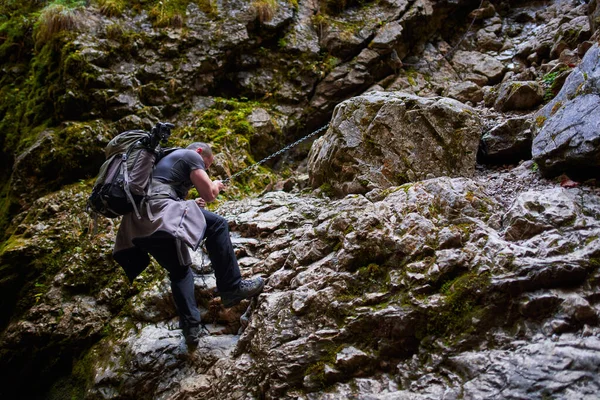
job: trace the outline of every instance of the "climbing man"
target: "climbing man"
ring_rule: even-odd
[[[194,278],[190,267],[192,263],[187,247],[195,251],[204,239],[216,278],[217,287],[224,307],[229,308],[260,293],[264,285],[263,279],[259,277],[249,280],[242,280],[239,268],[230,238],[228,224],[224,218],[204,209],[205,204],[214,200],[225,187],[221,181],[212,181],[206,172],[214,160],[210,146],[205,143],[194,142],[185,149],[178,149],[169,153],[156,164],[146,203],[142,208],[140,220],[132,213],[125,215],[121,222],[113,252],[114,258],[124,269],[131,282],[149,265],[151,255],[168,271],[173,295],[183,332],[188,345],[196,346],[202,333],[200,315],[194,293]],[[200,196],[198,200],[184,200],[192,187],[196,188]]]

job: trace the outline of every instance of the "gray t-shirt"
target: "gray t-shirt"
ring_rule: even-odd
[[[170,153],[161,159],[156,165],[153,174],[153,178],[162,183],[168,184],[174,188],[179,198],[184,199],[189,191],[193,186],[190,177],[191,172],[197,169],[201,169],[206,170],[204,162],[201,156],[196,151],[185,149],[179,149]]]

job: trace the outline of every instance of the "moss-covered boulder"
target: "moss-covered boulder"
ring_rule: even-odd
[[[367,94],[349,100],[337,106],[328,133],[314,143],[309,158],[309,173],[312,187],[325,186],[337,194],[364,193],[375,188],[382,188],[439,176],[471,176],[474,171],[475,161],[481,128],[481,121],[473,109],[455,100],[444,98],[423,98],[409,94],[376,92]]]
[[[31,201],[63,186],[81,179],[86,179],[96,175],[100,166],[104,161],[104,147],[113,135],[112,131],[105,122],[99,120],[86,123],[66,123],[56,129],[48,129],[40,132],[34,142],[16,157],[10,181],[10,189],[12,196],[18,199],[25,209]]]
[[[90,188],[90,184],[78,183],[34,201],[27,211],[16,216],[8,233],[9,239],[0,247],[0,330],[0,368],[5,372],[0,387],[0,396],[10,399],[16,391],[27,397],[35,397],[34,393],[44,392],[54,379],[70,373],[74,359],[105,334],[105,324],[125,305],[125,299],[132,294],[125,276],[111,256],[112,243],[115,232],[113,221],[99,220],[98,233],[92,236],[91,221],[85,212],[85,204]]]

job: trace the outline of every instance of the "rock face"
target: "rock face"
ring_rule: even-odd
[[[173,328],[172,311],[164,312],[161,320],[135,313],[111,320],[107,334],[76,367],[69,382],[80,382],[87,399],[128,398],[197,398],[218,399],[277,398],[330,399],[360,397],[383,399],[401,398],[436,399],[449,395],[473,398],[517,396],[535,398],[544,396],[593,398],[599,387],[599,322],[600,194],[597,188],[564,189],[539,177],[529,161],[508,172],[470,178],[436,178],[336,200],[278,192],[221,206],[219,212],[229,219],[236,251],[245,277],[257,274],[267,277],[267,286],[239,323],[235,322],[249,303],[233,313],[234,318],[212,314],[219,301],[206,302],[214,282],[205,271],[197,271],[197,297],[205,309],[203,317],[211,334],[203,338],[195,351],[186,348],[180,331]],[[160,292],[144,290],[127,301],[146,304],[151,315],[163,308]],[[11,337],[18,341],[28,331],[18,325],[10,327]],[[220,331],[229,323],[244,327],[243,333]],[[154,282],[164,282],[164,275]]]
[[[584,177],[597,176],[600,171],[600,117],[598,113],[600,109],[600,46],[596,43],[586,54],[580,65],[569,76],[561,90],[554,100],[549,103],[536,114],[537,133],[533,140],[532,151],[533,158],[538,164],[545,175],[552,176],[565,172],[573,176]]]
[[[523,110],[531,109],[542,103],[544,93],[542,87],[536,82],[513,82],[515,81],[502,84],[498,96],[494,106],[498,111]]]
[[[63,32],[52,45],[26,53],[28,39],[15,34],[12,15],[23,19],[26,33],[42,2],[3,2],[0,9],[12,17],[0,24],[0,118],[0,176],[5,176],[3,194],[16,197],[23,210],[0,198],[0,224],[8,226],[0,255],[0,397],[63,399],[432,399],[531,398],[596,399],[600,390],[600,191],[594,182],[550,181],[540,175],[582,171],[598,175],[597,159],[598,57],[596,0],[481,4],[424,0],[256,2],[190,2],[171,26],[156,26],[158,16],[178,2],[164,2],[151,11],[147,1],[108,17],[116,2],[90,2],[76,12],[85,19],[77,32]],[[98,231],[84,210],[92,180],[64,186],[97,172],[102,148],[114,132],[153,125],[160,118],[179,122],[172,138],[180,145],[192,140],[210,141],[218,151],[211,175],[228,176],[326,121],[337,108],[328,133],[314,143],[310,158],[291,171],[284,160],[282,178],[261,170],[243,180],[238,192],[228,191],[216,211],[229,219],[234,248],[244,277],[263,276],[268,282],[262,295],[228,310],[222,307],[207,254],[192,253],[195,293],[207,331],[196,350],[187,347],[178,326],[167,273],[154,262],[131,286],[110,254],[118,220],[98,220]],[[480,134],[479,161],[504,165],[490,169],[474,163]],[[525,113],[555,96],[553,100],[535,115]],[[267,188],[256,198],[247,195],[259,184]],[[533,136],[537,162],[529,161]],[[298,147],[296,161],[309,151]]]
[[[328,133],[314,143],[309,156],[309,170],[312,187],[329,185],[336,194],[362,193],[375,188],[382,188],[437,176],[472,176],[481,124],[473,109],[449,98],[423,98],[407,94],[376,92],[357,97],[340,104],[336,109]]]
[[[502,78],[504,70],[504,66],[501,62],[494,58],[478,52],[461,51],[456,52],[452,60],[457,67],[459,72],[465,75],[466,79],[474,81],[483,85],[488,83],[495,83]]]

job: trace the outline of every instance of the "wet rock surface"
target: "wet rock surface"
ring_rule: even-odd
[[[461,2],[395,1],[356,3],[339,8],[332,2],[278,2],[270,19],[261,21],[255,2],[215,2],[209,12],[191,3],[185,14],[185,29],[155,29],[147,13],[124,13],[119,20],[123,35],[114,38],[115,20],[87,10],[88,19],[71,50],[82,57],[63,71],[69,81],[85,75],[85,91],[72,90],[56,96],[57,113],[80,122],[42,130],[16,152],[10,186],[26,210],[14,216],[0,252],[0,368],[3,372],[0,397],[12,399],[13,389],[50,398],[119,399],[323,399],[596,398],[600,388],[600,193],[595,181],[571,181],[579,170],[597,177],[598,44],[596,0],[586,4],[575,1],[508,4],[485,3],[474,11]],[[86,176],[114,130],[151,126],[157,119],[173,118],[191,126],[201,123],[195,112],[223,112],[211,123],[242,115],[235,128],[218,133],[236,139],[215,156],[216,171],[222,178],[249,162],[250,155],[232,150],[250,143],[254,157],[270,154],[278,143],[302,128],[323,124],[340,101],[350,98],[337,107],[329,132],[314,143],[310,160],[284,180],[270,183],[260,196],[222,203],[216,211],[229,219],[234,247],[244,277],[262,276],[268,282],[262,294],[231,309],[222,308],[208,257],[201,251],[193,254],[196,296],[207,331],[196,349],[188,348],[178,325],[167,274],[155,262],[131,285],[109,255],[118,221],[100,220],[97,229],[84,212],[90,182],[61,186]],[[243,112],[221,95],[265,100]],[[15,77],[19,68],[3,68],[3,72]],[[52,174],[39,176],[42,167]]]
[[[60,335],[60,329],[46,318],[61,309],[70,337],[86,337],[92,331],[102,329],[112,332],[92,346],[85,359],[86,369],[75,367],[73,376],[82,379],[89,375],[85,398],[226,398],[291,398],[322,399],[358,396],[376,399],[502,396],[506,398],[592,396],[597,389],[599,316],[600,191],[593,187],[564,188],[539,176],[530,160],[515,168],[495,171],[477,169],[473,178],[440,177],[332,200],[322,195],[278,192],[222,205],[218,211],[229,219],[236,251],[244,277],[260,275],[267,279],[266,289],[254,302],[244,302],[237,308],[225,311],[213,294],[214,282],[205,254],[195,253],[196,293],[208,331],[196,349],[187,348],[168,296],[168,278],[162,272],[140,291],[125,300],[132,312],[114,319],[93,297],[75,297],[72,309],[66,301],[50,303],[48,298],[65,298],[58,286],[43,297],[43,304],[34,308],[3,334],[3,346],[25,340],[34,345],[47,335]],[[67,322],[79,314],[87,322],[70,329]]]

